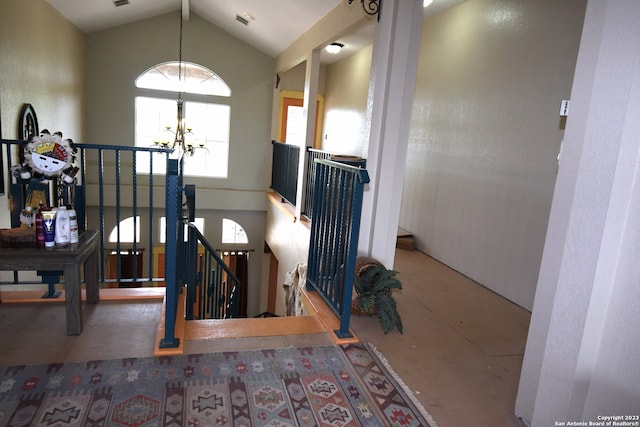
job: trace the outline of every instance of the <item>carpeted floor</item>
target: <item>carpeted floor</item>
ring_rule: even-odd
[[[407,390],[380,354],[369,344],[344,345],[198,354],[152,358],[139,358],[0,367],[0,426],[118,426],[137,427],[160,426],[266,426],[275,427],[298,426],[435,426],[433,420]]]

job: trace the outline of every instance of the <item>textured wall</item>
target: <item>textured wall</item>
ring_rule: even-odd
[[[525,308],[531,309],[534,295],[557,167],[557,156],[563,136],[563,124],[559,116],[560,102],[569,97],[585,6],[585,0],[553,1],[470,0],[424,22],[404,187],[400,226],[414,233],[420,249]]]
[[[23,104],[28,103],[33,104],[41,129],[46,128],[52,131],[61,130],[65,136],[79,142],[84,140],[84,96],[85,92],[84,63],[84,36],[78,29],[67,21],[44,0],[34,0],[23,2],[0,0],[0,88],[0,105],[3,138],[14,139],[18,137],[18,119]],[[0,196],[0,227],[10,227],[7,196]],[[1,179],[5,179],[5,189],[8,184],[5,173]]]
[[[190,183],[195,183],[198,188],[226,189],[253,192],[252,197],[258,199],[263,210],[265,184],[268,180],[267,165],[264,160],[270,152],[271,101],[273,78],[273,59],[265,54],[238,40],[192,13],[190,20],[184,26],[183,49],[183,60],[201,64],[216,72],[231,88],[231,118],[228,179],[189,179]],[[173,13],[90,34],[87,39],[88,121],[88,138],[93,143],[133,145],[134,133],[134,113],[135,79],[148,68],[159,63],[178,59],[179,13]],[[211,208],[226,208],[225,204],[216,204],[215,198],[204,201]],[[188,99],[190,95],[184,93],[183,98]],[[236,210],[245,206],[234,206]]]
[[[336,153],[363,156],[363,149],[368,137],[368,128],[366,118],[366,110],[371,62],[372,47],[369,46],[336,63],[329,65],[326,71],[325,100],[325,113],[322,149],[328,151]]]
[[[640,145],[637,138],[640,131],[640,51],[636,48],[640,43],[640,3],[634,0],[592,0],[588,5],[571,96],[572,101],[551,212],[516,403],[516,413],[535,426],[552,425],[556,421],[598,421],[598,416],[617,415],[637,415],[640,407],[640,359],[634,357],[640,350],[640,334],[636,326],[640,321],[640,313],[634,305],[640,296],[639,237],[640,177],[639,173]]]

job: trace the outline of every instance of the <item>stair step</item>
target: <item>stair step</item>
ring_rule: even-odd
[[[258,318],[226,319],[213,319],[186,321],[184,336],[186,340],[202,340],[228,338],[247,338],[326,333],[321,322],[315,316],[302,316],[298,317],[280,317]]]
[[[415,240],[413,235],[409,231],[399,228],[397,235],[396,247],[402,249],[414,251],[415,249]]]
[[[159,326],[154,354],[158,356],[178,355],[184,353],[184,345],[186,341],[247,338],[256,338],[314,334],[328,334],[335,344],[341,344],[352,343],[360,341],[351,330],[352,337],[346,338],[338,338],[334,331],[339,329],[340,325],[339,319],[316,292],[309,292],[302,290],[302,298],[305,309],[309,315],[299,316],[231,319],[222,319],[184,320],[184,293],[180,294],[177,315],[178,321],[175,327],[175,335],[179,340],[179,346],[175,348],[159,348],[160,341],[164,335],[164,309]]]

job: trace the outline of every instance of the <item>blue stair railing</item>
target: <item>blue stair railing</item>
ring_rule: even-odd
[[[310,244],[309,248],[306,286],[308,290],[317,292],[340,319],[340,328],[334,331],[339,338],[347,338],[352,336],[349,330],[353,284],[359,234],[364,186],[369,182],[369,176],[365,169],[329,160],[317,159],[314,192]]]
[[[164,337],[160,340],[160,348],[169,348],[178,347],[180,343],[175,330],[181,293],[185,291],[185,320],[208,319],[225,319],[238,318],[241,287],[241,283],[193,223],[195,216],[195,185],[182,186],[182,163],[174,158],[167,161],[167,195],[166,200],[167,216],[165,259],[166,296]]]
[[[186,320],[205,319],[223,319],[238,318],[240,311],[240,293],[242,289],[241,282],[235,275],[224,261],[200,232],[193,222],[195,218],[195,186],[187,185],[185,189],[187,213],[184,223],[187,230],[187,239],[184,243],[184,249],[185,281],[187,288],[186,308],[185,315]]]
[[[240,293],[242,289],[241,283],[224,261],[205,239],[193,223],[187,223],[189,236],[185,253],[187,257],[186,263],[189,267],[185,270],[192,275],[187,281],[187,297],[186,320],[211,319],[230,319],[239,317]]]

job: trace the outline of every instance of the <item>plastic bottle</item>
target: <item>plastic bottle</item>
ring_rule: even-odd
[[[55,239],[55,245],[68,245],[70,242],[70,234],[69,219],[68,212],[66,206],[61,206],[57,208],[56,218]]]
[[[78,233],[77,213],[70,204],[67,208],[69,221],[69,230],[70,242],[71,244],[78,243],[79,238]]]
[[[37,210],[35,219],[36,235],[36,239],[37,247],[45,247],[45,234],[43,221],[42,210],[42,206]]]
[[[43,222],[45,242],[45,247],[51,247],[55,246],[55,239],[56,217],[56,211],[47,209],[41,210],[43,218]]]

